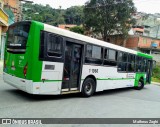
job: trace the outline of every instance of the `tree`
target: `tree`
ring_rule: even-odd
[[[85,7],[81,6],[73,6],[71,7],[66,9],[65,16],[65,22],[68,24],[75,24],[79,25],[82,24],[84,12],[83,14],[83,8]]]
[[[102,37],[104,41],[107,41],[108,37],[110,37],[110,35],[116,34],[120,34],[125,39],[127,38],[129,29],[131,28],[131,25],[135,23],[134,18],[133,20],[132,15],[136,10],[132,1],[133,0],[124,0],[120,2],[116,2],[115,0],[91,0],[85,4],[84,11],[84,22],[86,29],[92,29],[92,31],[97,33],[101,33]],[[125,44],[125,40],[123,44],[124,46]]]
[[[34,20],[38,21],[52,25],[65,24],[75,24],[79,25],[82,24],[83,18],[83,6],[74,6],[66,9],[62,9],[62,8],[60,5],[58,9],[54,9],[49,5],[47,4],[46,6],[39,4],[34,4],[26,3],[24,4],[23,5],[24,9],[23,10],[23,14],[25,15],[25,19]]]
[[[74,26],[76,27],[72,27],[71,26],[70,31],[81,34],[84,34],[84,28],[80,26]]]

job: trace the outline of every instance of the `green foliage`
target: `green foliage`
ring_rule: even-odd
[[[160,65],[157,65],[153,70],[153,77],[160,80]]]
[[[69,8],[65,10],[60,8],[58,9],[54,9],[49,5],[44,6],[40,4],[34,4],[26,3],[22,6],[24,6],[23,14],[25,15],[25,20],[34,20],[38,21],[52,25],[65,24],[75,24],[79,25],[82,24],[83,18],[83,6],[74,6]]]
[[[128,32],[131,27],[135,22],[133,18],[132,19],[132,15],[136,10],[132,1],[133,0],[122,0],[125,2],[121,3],[115,3],[115,1],[113,0],[91,0],[85,5],[84,10],[84,23],[86,28],[88,29],[92,29],[92,31],[97,33],[101,33],[102,36],[104,41],[106,41],[109,36],[114,34],[116,34],[114,33],[123,35],[123,38],[127,38],[128,34]]]
[[[82,24],[83,20],[83,14],[84,16],[83,9],[85,7],[81,6],[72,6],[74,7],[67,8],[66,12],[65,13],[65,20],[66,24],[75,24],[79,25]]]
[[[71,28],[70,27],[70,31],[81,34],[84,34],[84,28],[80,26],[76,26]]]

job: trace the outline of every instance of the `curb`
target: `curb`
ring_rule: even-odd
[[[152,82],[152,84],[157,85],[159,85],[160,87],[160,83],[156,82]]]

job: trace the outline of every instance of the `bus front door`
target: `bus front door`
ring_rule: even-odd
[[[77,44],[69,42],[66,42],[65,53],[65,57],[63,77],[62,90],[62,92],[69,91],[71,91],[78,90],[80,83],[81,68],[82,64],[81,65],[82,61],[82,45]]]
[[[151,83],[152,70],[152,60],[148,60],[147,70],[146,81],[147,83]]]

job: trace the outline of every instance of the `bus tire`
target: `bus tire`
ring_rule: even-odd
[[[140,79],[138,83],[138,86],[135,87],[136,90],[140,90],[144,88],[144,83],[143,79]]]
[[[85,81],[83,82],[82,89],[82,95],[85,97],[89,97],[93,95],[96,89],[96,84],[94,80],[95,79],[89,78],[85,79]]]

